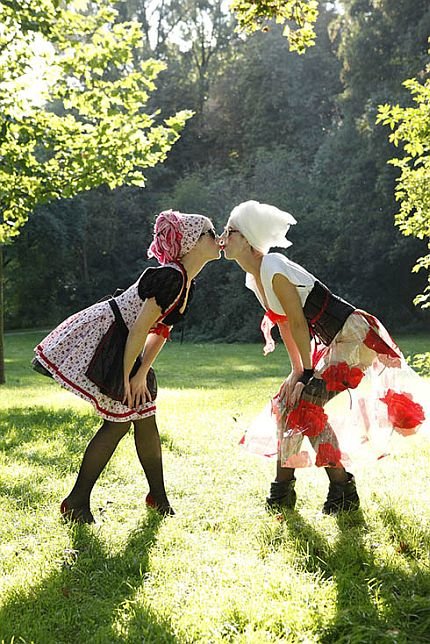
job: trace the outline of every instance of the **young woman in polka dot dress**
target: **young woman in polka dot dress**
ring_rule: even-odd
[[[160,214],[156,219],[153,239],[147,255],[156,258],[160,265],[146,269],[136,282],[113,300],[129,331],[121,364],[117,365],[118,371],[123,371],[123,398],[118,400],[103,392],[87,375],[89,366],[102,339],[114,321],[115,315],[111,300],[100,302],[74,314],[59,325],[36,347],[33,365],[36,369],[52,377],[61,385],[93,405],[97,414],[103,419],[102,425],[87,447],[75,485],[61,505],[61,513],[67,519],[80,523],[93,523],[94,518],[90,508],[90,495],[94,485],[123,437],[133,423],[136,450],[150,487],[145,503],[163,514],[174,514],[165,492],[160,439],[155,417],[156,407],[147,384],[147,376],[153,362],[168,338],[171,327],[185,315],[193,295],[195,277],[208,262],[219,258],[220,250],[212,222],[205,216],[168,211]],[[140,356],[140,366],[135,374],[133,367]]]

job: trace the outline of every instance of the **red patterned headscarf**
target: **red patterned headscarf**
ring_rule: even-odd
[[[154,228],[154,238],[148,250],[148,257],[155,257],[162,265],[177,260],[190,251],[198,241],[205,228],[209,229],[213,226],[207,217],[196,214],[185,214],[177,211],[169,210],[160,213],[156,220]]]

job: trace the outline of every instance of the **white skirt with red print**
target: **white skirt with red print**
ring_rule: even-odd
[[[399,348],[379,320],[363,311],[357,310],[347,318],[343,327],[329,346],[313,343],[313,357],[314,377],[305,388],[302,398],[294,409],[286,408],[276,394],[270,405],[257,417],[240,442],[250,452],[278,458],[283,467],[345,467],[362,455],[380,459],[389,454],[393,435],[409,436],[419,432],[427,435],[430,431],[430,381],[421,378],[407,363]],[[303,445],[307,437],[311,450]]]

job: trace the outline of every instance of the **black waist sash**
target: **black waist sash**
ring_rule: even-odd
[[[319,337],[325,345],[329,345],[343,326],[346,320],[355,310],[353,306],[341,298],[331,293],[325,285],[317,280],[307,298],[303,310],[311,331],[315,335]]]

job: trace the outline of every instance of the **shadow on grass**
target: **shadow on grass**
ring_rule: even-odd
[[[379,642],[406,642],[423,643],[429,641],[430,623],[430,608],[428,601],[430,590],[430,571],[423,572],[416,559],[408,566],[388,565],[377,559],[377,551],[380,544],[368,542],[368,529],[360,511],[349,515],[340,515],[337,520],[340,532],[337,542],[333,545],[327,542],[322,533],[318,532],[297,513],[285,515],[285,522],[307,570],[311,573],[316,573],[335,582],[337,593],[337,612],[331,624],[322,624],[318,641],[327,644],[355,644]],[[397,552],[403,554],[407,549],[397,537],[401,532],[402,519],[391,509],[382,518],[392,532],[393,539],[398,541]],[[417,527],[421,542],[428,545],[430,541],[430,533]]]
[[[18,407],[0,411],[0,421],[2,430],[0,437],[0,450],[13,452],[14,457],[19,458],[23,456],[23,450],[28,446],[61,441],[64,446],[64,456],[68,453],[76,451],[76,445],[88,439],[101,423],[95,415],[84,414],[72,409],[63,409],[49,410],[44,407],[35,406],[27,408]],[[54,461],[63,454],[54,453],[50,455],[45,448],[43,458],[44,462]],[[37,460],[37,447],[33,451],[35,460]]]
[[[71,527],[71,547],[64,550],[59,561],[55,562],[56,568],[37,585],[22,591],[15,591],[0,610],[0,635],[8,641],[43,642],[45,644],[81,644],[85,642],[116,643],[122,642],[173,643],[177,641],[170,625],[152,610],[145,601],[145,586],[148,582],[150,573],[149,554],[154,543],[162,518],[152,512],[146,521],[131,534],[123,550],[114,556],[106,553],[105,548],[98,538],[94,527],[82,526]]]
[[[50,411],[43,407],[33,407],[26,409],[19,407],[0,412],[0,450],[18,462],[24,462],[43,465],[54,465],[63,469],[71,469],[71,463],[77,455],[79,463],[88,443],[102,424],[102,420],[94,414],[65,409]],[[172,441],[171,437],[160,432],[160,440],[168,447]],[[48,450],[51,445],[52,453]]]

